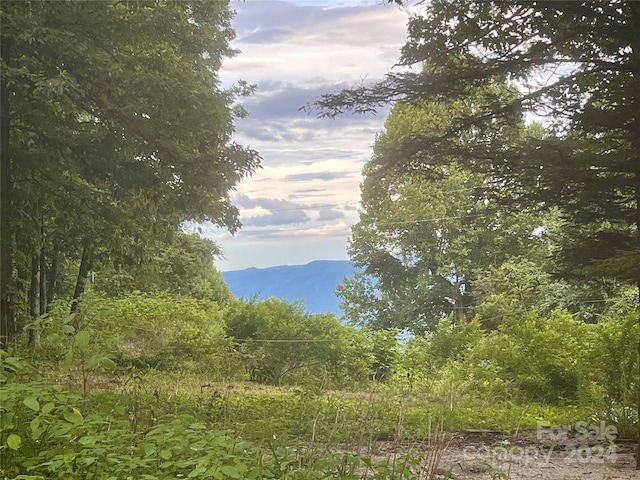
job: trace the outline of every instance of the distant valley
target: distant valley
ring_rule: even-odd
[[[222,272],[222,276],[229,286],[234,296],[249,299],[255,296],[260,299],[274,297],[292,302],[299,300],[304,300],[308,313],[333,313],[339,317],[342,315],[339,305],[340,299],[335,296],[335,288],[346,277],[351,277],[356,270],[348,261],[336,261],[318,260],[305,265],[281,266],[266,268],[251,268],[242,270]]]

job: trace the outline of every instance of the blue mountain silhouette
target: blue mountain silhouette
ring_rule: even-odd
[[[251,268],[242,270],[222,272],[222,276],[235,297],[249,299],[255,297],[262,299],[274,297],[292,302],[300,300],[304,301],[307,311],[311,313],[335,313],[339,318],[342,314],[339,306],[340,300],[334,293],[337,286],[346,277],[352,277],[356,269],[347,261],[336,261],[318,260],[305,265],[283,266],[278,266],[267,268]]]

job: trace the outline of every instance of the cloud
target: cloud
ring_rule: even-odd
[[[342,8],[325,8],[321,6],[302,6],[295,2],[260,1],[239,3],[232,6],[238,13],[233,21],[237,36],[233,45],[244,52],[225,62],[222,78],[241,77],[253,83],[277,79],[300,86],[310,81],[310,85],[318,85],[317,77],[321,77],[329,84],[343,82],[350,84],[364,77],[380,79],[399,57],[408,18],[407,13],[392,5],[385,5],[378,1],[366,6],[354,6]]]
[[[242,104],[249,113],[250,117],[261,119],[278,118],[289,118],[306,119],[307,126],[310,121],[326,125],[350,121],[350,115],[341,116],[331,119],[319,119],[313,113],[309,115],[303,108],[317,100],[323,95],[329,93],[337,93],[345,89],[363,85],[373,85],[374,81],[364,81],[329,83],[321,79],[313,79],[321,83],[305,86],[265,82],[258,84],[256,93]],[[377,116],[370,113],[357,116],[360,120]],[[385,112],[384,107],[380,112]]]
[[[298,148],[302,148],[317,151],[322,148],[354,152],[354,145],[364,144],[366,149],[372,145],[376,135],[382,128],[384,119],[388,114],[390,107],[382,107],[377,114],[355,115],[346,114],[334,118],[317,118],[314,112],[310,113],[299,110],[317,99],[323,94],[334,90],[320,86],[316,88],[307,88],[291,87],[264,95],[257,94],[242,105],[248,110],[248,117],[236,121],[237,139],[252,146],[257,144],[261,153],[273,148],[270,144],[274,143],[278,144],[278,151],[288,148],[293,144],[298,144]],[[266,161],[270,160],[269,155],[263,155]]]
[[[310,188],[308,189],[302,189],[296,190],[295,194],[291,194],[287,197],[290,198],[298,198],[298,195],[302,195],[310,193],[312,194],[317,193],[325,193],[325,190],[321,189],[314,188]]]
[[[263,239],[274,238],[295,238],[297,242],[303,240],[304,238],[315,239],[319,237],[342,237],[350,233],[350,227],[343,222],[325,225],[303,229],[295,228],[271,228],[249,229],[240,231],[237,235],[239,237],[255,237]]]
[[[252,198],[243,194],[237,194],[235,197],[235,203],[241,210],[241,221],[244,227],[259,227],[281,225],[300,224],[311,220],[311,217],[304,211],[306,207],[300,204],[283,199],[269,198],[264,197]],[[252,213],[256,211],[258,212],[269,211],[266,213]]]
[[[328,221],[345,218],[345,213],[330,208],[320,209],[318,220],[323,221]]]
[[[269,198],[264,197],[260,198],[252,198],[246,195],[239,193],[234,198],[234,203],[239,207],[247,209],[253,209],[251,208],[261,207],[268,210],[274,210],[278,209],[282,210],[287,209],[289,210],[294,209],[299,209],[300,205],[285,199]]]
[[[274,28],[272,29],[258,30],[248,35],[243,36],[240,40],[244,43],[271,43],[282,39],[293,34],[294,33],[290,30],[282,28]]]
[[[244,216],[241,220],[244,226],[266,226],[279,225],[300,224],[312,220],[303,210],[282,210],[263,215],[251,216],[245,219]]]
[[[341,43],[349,40],[352,44],[372,47],[378,45],[393,45],[396,38],[391,31],[395,28],[404,28],[407,19],[406,14],[397,15],[401,10],[396,6],[382,4],[379,0],[371,2],[367,5],[359,4],[343,5],[339,8],[330,8],[320,5],[304,5],[299,2],[269,1],[262,0],[233,5],[238,14],[234,22],[238,43],[248,43],[255,34],[255,25],[259,24],[265,31],[274,30],[297,31],[298,37],[309,43],[318,42]],[[386,23],[387,29],[379,28],[382,22]]]
[[[346,83],[337,89],[329,89],[326,84],[322,84],[312,87],[288,86],[264,92],[260,89],[261,85],[259,83],[257,92],[244,103],[244,107],[249,111],[249,115],[262,119],[266,118],[291,117],[306,118],[307,114],[299,109],[318,99],[321,95],[331,91],[337,91],[349,87]]]
[[[244,227],[258,227],[275,226],[307,223],[313,220],[322,222],[345,218],[345,214],[325,204],[303,204],[283,199],[277,199],[262,197],[253,198],[242,193],[235,196],[235,203],[241,210],[241,220]],[[308,213],[317,211],[317,215],[314,220]],[[322,191],[323,196],[327,193]]]
[[[333,158],[328,150],[326,159],[307,165],[293,157],[285,164],[266,165],[255,177],[242,182],[233,201],[240,209],[244,219],[250,216],[266,214],[276,210],[304,210],[310,215],[329,205],[337,210],[354,212],[352,205],[356,205],[359,192],[360,174],[365,158],[358,160],[353,158],[345,160],[340,154]],[[350,215],[349,220],[355,220],[358,215]]]
[[[257,23],[265,29],[295,29],[305,32],[327,31],[326,27],[316,28],[320,25],[333,24],[338,21],[362,15],[372,11],[372,7],[363,5],[344,5],[340,8],[327,8],[321,5],[304,5],[298,0],[291,2],[271,0],[262,0],[258,1],[248,1],[233,5],[233,9],[238,12],[234,22],[234,27],[237,32],[239,42],[245,42],[247,37],[252,35]]]
[[[318,180],[327,181],[343,178],[348,172],[318,172],[316,173],[304,173],[288,175],[284,177],[285,181],[293,182],[300,181]]]
[[[282,122],[274,121],[271,122],[259,121],[244,122],[239,130],[240,134],[249,138],[269,142],[311,142],[315,137],[313,130],[309,129],[304,130],[292,128],[287,126]]]

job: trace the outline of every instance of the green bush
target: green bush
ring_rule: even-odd
[[[373,361],[371,346],[363,333],[343,325],[332,314],[307,314],[302,304],[290,303],[271,298],[264,301],[238,301],[227,309],[225,316],[227,332],[238,344],[237,350],[244,357],[250,380],[257,383],[276,385],[296,385],[332,387],[354,386],[366,380]]]
[[[165,294],[151,295],[135,292],[118,298],[109,298],[93,293],[86,295],[83,299],[80,322],[83,327],[92,330],[96,342],[105,342],[109,338],[116,339],[118,359],[121,364],[133,364],[137,366],[148,366],[156,368],[173,369],[182,367],[184,362],[203,359],[207,356],[225,348],[226,344],[222,309],[214,302]]]
[[[579,388],[586,369],[585,356],[589,349],[593,326],[573,319],[568,313],[555,312],[551,317],[544,318],[535,313],[530,313],[517,320],[505,321],[495,330],[482,339],[469,357],[469,365],[477,369],[487,367],[505,383],[512,386],[517,399],[526,402],[572,402],[578,399]]]

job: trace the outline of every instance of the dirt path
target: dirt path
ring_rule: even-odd
[[[518,480],[538,479],[545,480],[640,480],[640,472],[635,469],[634,448],[628,446],[604,447],[600,445],[586,446],[564,445],[545,445],[531,443],[518,445],[504,444],[460,447],[456,445],[447,449],[440,464],[445,469],[451,468],[452,479],[479,480],[499,478]]]
[[[538,441],[534,435],[523,435],[516,438],[503,438],[499,436],[483,436],[456,434],[447,446],[439,463],[439,478],[445,478],[444,474],[449,471],[453,480],[491,480],[498,479],[521,480],[640,480],[640,471],[635,469],[635,444],[629,443],[607,444],[581,444],[571,439],[561,442]],[[385,449],[389,454],[393,443],[389,441],[387,446],[381,446],[381,454]],[[426,448],[414,444],[411,448]]]

